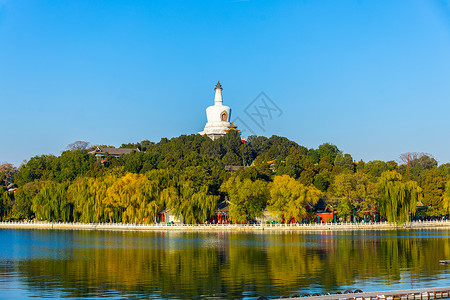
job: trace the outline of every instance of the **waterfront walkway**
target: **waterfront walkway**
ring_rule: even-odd
[[[387,291],[371,292],[355,293],[341,294],[325,295],[321,296],[305,297],[290,298],[290,299],[315,300],[334,300],[332,299],[341,300],[345,299],[352,300],[417,300],[440,299],[446,299],[450,298],[450,287],[438,287],[434,288],[430,288],[414,289],[405,290]],[[268,299],[281,299],[279,298],[265,298]],[[260,297],[260,299],[264,299],[264,297]]]
[[[37,221],[11,222],[5,221],[0,223],[0,228],[21,229],[44,229],[67,230],[123,230],[146,231],[265,231],[269,232],[274,231],[295,231],[299,232],[312,231],[334,231],[357,230],[382,230],[405,229],[437,229],[450,228],[450,220],[440,220],[438,221],[417,221],[399,225],[385,222],[369,223],[335,223],[291,224],[201,224],[197,225],[181,224],[169,224],[163,223],[146,225],[144,224],[103,223],[82,223],[60,222],[41,222]]]

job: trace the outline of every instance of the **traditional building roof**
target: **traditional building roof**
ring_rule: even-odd
[[[235,172],[241,168],[245,168],[244,169],[248,167],[249,166],[239,166],[231,165],[227,165],[223,168],[227,171],[231,171]]]
[[[129,154],[133,151],[135,151],[139,152],[140,150],[136,148],[137,149],[123,148],[112,148],[102,147],[98,147],[94,150],[89,152],[90,154],[98,156],[103,156],[107,153],[112,156],[116,156],[115,157],[127,154]]]
[[[237,126],[233,124],[233,121],[228,128],[228,129],[225,130],[225,132],[234,131],[240,132],[240,129],[237,129]]]
[[[214,212],[217,213],[228,213],[229,211],[229,206],[230,202],[227,200],[225,200],[218,203],[218,207],[216,211]]]

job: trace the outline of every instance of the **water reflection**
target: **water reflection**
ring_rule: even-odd
[[[60,297],[76,298],[97,297],[134,297],[181,299],[203,298],[230,299],[249,297],[290,295],[297,293],[327,292],[341,290],[350,287],[366,290],[380,290],[419,287],[444,286],[449,277],[446,273],[448,267],[439,265],[437,260],[450,258],[449,231],[412,231],[324,232],[320,234],[277,233],[265,234],[226,233],[162,232],[34,231],[0,230],[0,284],[18,282],[16,292],[22,295],[24,290],[31,296],[55,298]]]

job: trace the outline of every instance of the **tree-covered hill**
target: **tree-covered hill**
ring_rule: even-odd
[[[119,157],[108,155],[100,159],[89,153],[88,143],[76,142],[59,156],[41,155],[32,158],[17,169],[8,164],[0,165],[1,218],[32,219],[91,222],[126,222],[153,223],[158,212],[168,208],[171,213],[182,216],[186,223],[204,222],[214,213],[218,203],[226,198],[230,201],[230,216],[233,222],[247,222],[259,217],[265,208],[281,221],[299,221],[308,216],[305,206],[316,203],[320,197],[338,211],[341,218],[351,215],[360,217],[371,216],[378,212],[390,221],[404,221],[406,214],[419,208],[417,214],[428,216],[440,216],[448,213],[450,197],[450,163],[439,165],[429,154],[410,153],[410,170],[408,176],[407,155],[400,156],[400,164],[394,161],[385,161],[354,162],[352,156],[339,150],[337,146],[327,143],[321,145],[316,149],[308,149],[284,137],[251,136],[244,143],[237,131],[230,131],[227,135],[214,141],[205,136],[195,135],[184,135],[170,139],[163,138],[157,143],[146,140],[138,143],[123,144],[121,148],[131,148],[136,150]],[[242,166],[236,172],[226,171],[226,166]],[[17,189],[14,193],[10,190],[13,183]]]

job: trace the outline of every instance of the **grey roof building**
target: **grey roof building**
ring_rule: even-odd
[[[122,155],[129,154],[134,151],[135,151],[139,152],[140,150],[136,148],[137,149],[123,148],[114,148],[102,147],[98,147],[94,150],[89,152],[89,154],[95,155],[97,157],[104,157],[106,153],[107,153],[113,157],[119,157]]]

